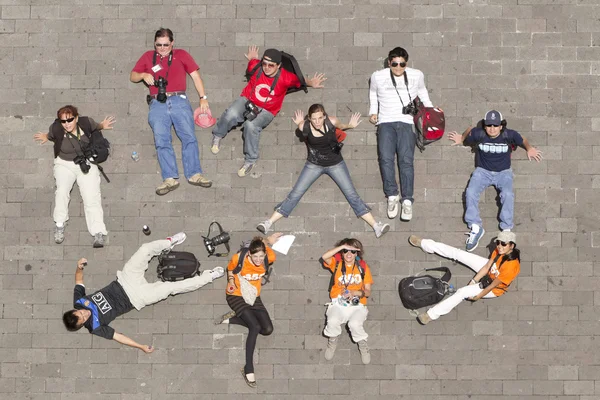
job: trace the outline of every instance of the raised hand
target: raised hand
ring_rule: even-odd
[[[356,112],[351,115],[350,120],[348,124],[349,128],[356,128],[362,121],[360,118],[362,113]]]
[[[304,115],[302,110],[299,109],[295,111],[294,116],[295,117],[292,117],[293,122],[297,125],[299,125],[304,122]]]
[[[254,45],[248,47],[248,53],[245,54],[245,56],[249,61],[253,59],[259,59],[259,52],[258,54],[259,47]]]
[[[114,124],[116,120],[114,116],[106,116],[102,122],[100,123],[101,127],[101,130],[109,130],[113,129],[112,125]]]
[[[33,139],[39,144],[43,144],[47,142],[48,140],[48,133],[39,132],[35,134],[34,133]]]
[[[528,160],[529,158],[530,162],[532,159],[538,161],[536,162],[540,162],[542,159],[542,152],[533,147],[527,151]]]
[[[452,131],[448,133],[448,139],[454,142],[452,145],[453,146],[458,145],[462,145],[463,141],[462,139],[462,135],[455,131]]]

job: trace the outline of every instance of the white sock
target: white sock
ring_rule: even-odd
[[[471,230],[476,233],[477,233],[481,230],[480,229],[479,225],[474,224],[471,226]]]

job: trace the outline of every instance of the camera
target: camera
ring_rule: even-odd
[[[351,299],[351,304],[355,306],[359,304],[360,302],[360,298],[357,296],[353,296]]]
[[[340,154],[341,151],[343,147],[343,143],[339,142],[336,141],[335,143],[331,143],[330,146],[331,150],[336,154]]]
[[[89,173],[90,167],[90,163],[86,157],[85,155],[78,155],[74,158],[73,162],[80,167],[81,171],[85,174]]]
[[[154,85],[158,88],[158,92],[156,96],[156,100],[162,103],[165,103],[167,99],[166,90],[168,83],[168,82],[164,77],[160,77],[155,81]]]
[[[228,232],[224,231],[212,238],[207,237],[203,237],[204,245],[210,256],[215,252],[217,245],[228,243],[230,240],[230,236]]]
[[[244,118],[249,121],[253,121],[261,111],[256,105],[249,100],[248,100],[245,105],[245,109],[246,109],[243,114]]]
[[[411,115],[413,116],[417,114],[417,110],[414,104],[412,103],[410,103],[408,104],[402,108],[402,113],[404,114]]]

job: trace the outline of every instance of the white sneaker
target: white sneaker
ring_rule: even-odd
[[[169,247],[173,248],[176,245],[178,245],[182,243],[186,240],[187,237],[185,233],[183,232],[179,232],[172,236],[167,238],[167,240],[171,241],[171,246]]]
[[[333,359],[337,345],[337,338],[329,338],[328,340],[327,347],[325,351],[324,356],[327,361],[331,361]]]
[[[361,358],[361,360],[364,365],[370,364],[371,360],[370,351],[366,340],[363,340],[358,342],[358,347],[360,352]]]
[[[257,225],[257,230],[264,234],[266,234],[269,232],[272,225],[272,222],[269,220],[265,220]]]
[[[224,268],[219,266],[218,266],[210,270],[210,274],[213,281],[223,276],[224,276]]]
[[[412,218],[412,203],[410,200],[406,199],[402,201],[402,209],[400,219],[404,221],[410,221]]]
[[[388,218],[393,219],[398,215],[398,210],[399,198],[401,198],[397,195],[398,196],[389,196],[388,199],[388,206],[387,210]]]
[[[389,224],[385,223],[385,224],[380,221],[378,222],[376,222],[376,223],[373,227],[376,237],[377,238],[379,238],[384,234],[388,232],[390,228]]]

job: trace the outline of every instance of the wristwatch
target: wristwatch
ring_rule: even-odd
[[[203,100],[207,100],[207,96],[205,94],[204,96],[200,96],[200,99]]]

